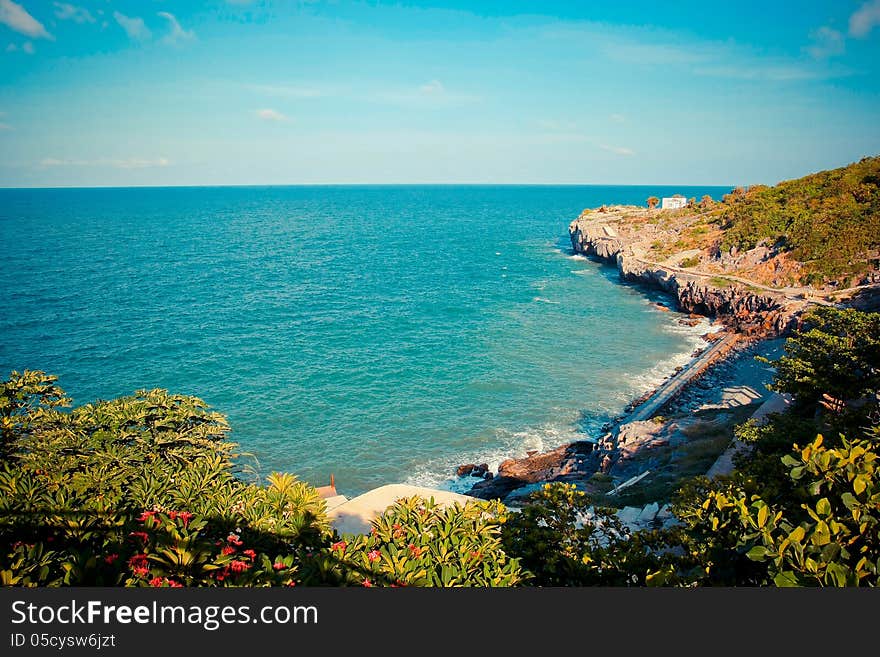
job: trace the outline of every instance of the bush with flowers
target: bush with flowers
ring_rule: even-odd
[[[401,501],[377,520],[370,536],[338,536],[330,530],[324,503],[315,489],[289,474],[271,474],[265,484],[245,482],[225,419],[197,398],[170,394],[163,390],[140,391],[128,397],[61,410],[70,403],[52,375],[25,370],[0,383],[0,584],[23,586],[101,585],[141,587],[342,585],[495,586],[515,585],[524,579],[517,562],[501,551],[499,529],[505,518],[501,505],[476,502],[447,510],[419,499]]]
[[[14,372],[0,389],[0,584],[29,586],[80,585],[168,586],[219,585],[287,585],[295,583],[301,555],[321,549],[330,538],[324,503],[312,487],[287,474],[270,475],[267,486],[248,483],[241,477],[233,443],[226,441],[229,428],[222,416],[209,410],[200,399],[154,390],[62,411],[70,403],[53,377],[37,371]]]

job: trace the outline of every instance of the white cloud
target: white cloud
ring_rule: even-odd
[[[170,44],[175,44],[183,41],[190,40],[195,38],[195,34],[193,30],[184,30],[174,15],[168,12],[163,11],[156,14],[169,22],[170,32],[163,38],[163,42]]]
[[[845,50],[845,40],[843,35],[838,31],[826,26],[823,26],[812,32],[809,37],[813,43],[804,50],[815,59],[822,59],[843,54]]]
[[[56,2],[52,2],[56,8],[55,15],[59,20],[72,20],[78,24],[89,23],[94,23],[95,19],[86,8],[77,6],[68,3]]]
[[[0,131],[7,131],[12,130],[12,127],[8,124],[0,122]]]
[[[722,78],[778,82],[789,81],[830,79],[852,74],[849,70],[839,67],[832,67],[804,59],[780,56],[769,58],[759,49],[729,40],[703,40],[679,31],[635,26],[618,26],[600,23],[585,22],[544,27],[539,33],[542,38],[571,43],[573,47],[584,47],[587,53],[598,55],[612,60],[650,69],[674,68],[685,73]]]
[[[622,123],[626,121],[626,119],[624,115],[619,113],[613,113],[609,115],[609,119],[614,122],[617,123]]]
[[[723,78],[779,82],[823,79],[828,77],[828,73],[807,68],[793,64],[763,65],[758,65],[753,66],[745,65],[736,65],[705,67],[694,69],[694,73],[698,75]]]
[[[435,79],[416,87],[392,90],[387,90],[359,95],[357,98],[371,102],[388,103],[397,105],[410,106],[442,105],[447,106],[465,104],[480,101],[478,97],[449,92],[441,82]]]
[[[423,94],[428,95],[437,95],[445,93],[445,89],[441,82],[435,79],[419,87],[419,91]]]
[[[33,38],[41,38],[54,40],[54,37],[46,31],[43,25],[32,16],[20,5],[10,0],[0,0],[0,23],[4,24],[13,30],[20,33]]]
[[[617,147],[601,144],[600,147],[603,150],[616,154],[624,156],[631,156],[635,154],[633,150],[628,148],[622,147]]]
[[[40,161],[40,166],[45,168],[52,167],[111,167],[121,169],[135,169],[161,167],[169,166],[172,163],[167,158],[161,157],[153,159],[135,158],[122,159],[106,158],[101,158],[93,160],[73,159],[62,159],[49,157]]]
[[[144,41],[151,38],[152,33],[145,23],[143,19],[139,17],[130,17],[123,14],[118,11],[114,11],[113,16],[116,21],[123,29],[131,40]]]
[[[880,0],[871,0],[864,4],[850,16],[849,23],[849,35],[860,38],[866,37],[871,32],[874,27],[880,25]]]
[[[283,114],[273,109],[265,108],[267,109],[260,109],[255,111],[255,115],[262,120],[280,122],[290,120]]]
[[[22,44],[21,49],[24,53],[31,55],[35,53],[35,49],[33,44],[29,41],[27,41]]]

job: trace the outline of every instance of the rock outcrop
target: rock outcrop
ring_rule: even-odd
[[[805,303],[788,299],[785,294],[762,290],[727,278],[690,273],[680,268],[651,262],[641,254],[646,244],[637,236],[628,237],[620,234],[611,220],[620,216],[611,214],[595,215],[586,213],[571,223],[569,230],[572,247],[575,252],[615,263],[623,280],[657,287],[675,296],[679,310],[718,318],[735,331],[748,335],[772,336],[786,334],[796,323],[796,316],[804,308]]]
[[[564,481],[567,477],[579,473],[595,471],[596,467],[594,452],[594,444],[588,441],[577,441],[544,453],[532,453],[524,458],[507,460],[501,463],[495,477],[476,483],[467,494],[484,499],[503,499],[515,490],[534,483],[554,481]]]

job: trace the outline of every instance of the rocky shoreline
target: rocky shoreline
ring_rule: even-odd
[[[593,492],[625,484],[642,465],[639,456],[654,450],[670,450],[670,443],[681,439],[676,422],[656,421],[663,409],[686,409],[689,397],[696,400],[701,396],[688,394],[700,380],[709,380],[711,386],[737,384],[731,363],[754,351],[762,341],[783,336],[793,328],[809,302],[785,293],[683,271],[680,267],[652,263],[643,256],[640,237],[625,237],[613,226],[621,215],[601,211],[586,211],[569,226],[573,252],[616,265],[623,280],[660,289],[674,296],[678,311],[690,314],[684,321],[709,317],[725,326],[720,332],[706,334],[708,358],[695,351],[693,362],[682,371],[673,372],[660,386],[630,403],[620,417],[606,427],[603,437],[572,442],[543,453],[532,452],[523,458],[511,458],[501,463],[496,474],[481,465],[468,464],[459,468],[458,476],[474,476],[476,482],[466,494],[483,499],[498,499],[515,506],[534,490],[548,481],[572,483],[582,490]],[[686,371],[699,360],[707,361],[696,371]]]

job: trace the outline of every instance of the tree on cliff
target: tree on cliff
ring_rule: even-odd
[[[658,205],[660,201],[659,200],[656,196],[650,196],[646,201],[649,208],[650,209],[654,209]]]

